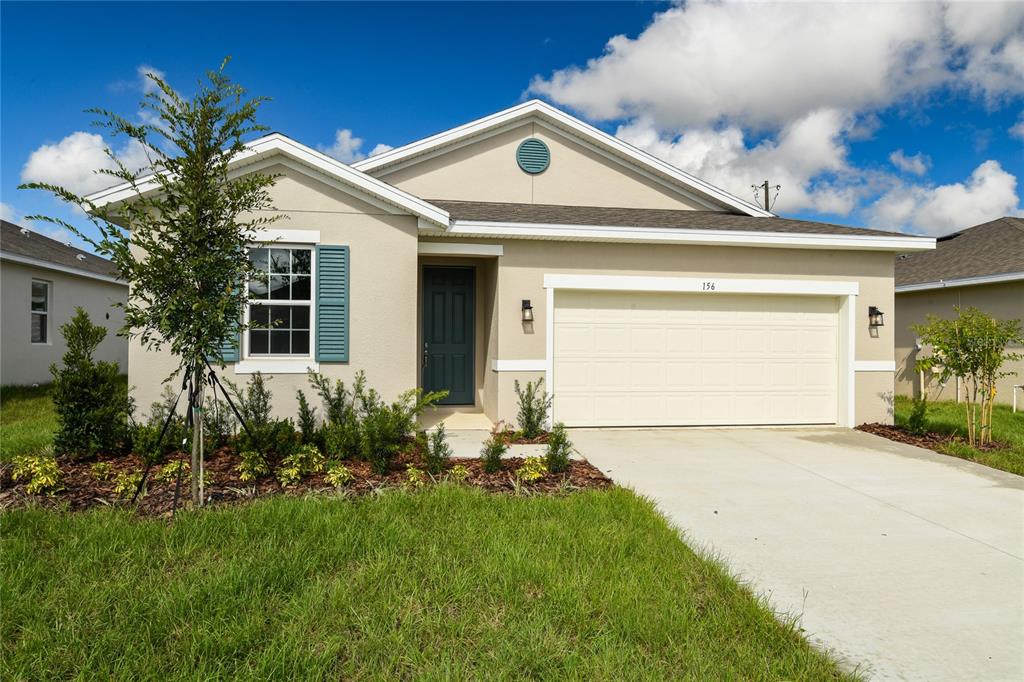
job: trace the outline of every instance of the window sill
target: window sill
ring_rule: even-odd
[[[319,373],[319,363],[312,359],[300,359],[269,358],[265,359],[248,359],[234,363],[234,374],[239,375],[252,374],[256,372],[267,374],[305,374],[310,370]]]

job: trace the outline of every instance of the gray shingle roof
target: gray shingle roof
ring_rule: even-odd
[[[1013,272],[1024,272],[1024,219],[1010,217],[1004,217],[937,239],[936,250],[903,255],[897,258],[895,270],[895,282],[897,286],[1003,274]]]
[[[453,219],[478,221],[624,227],[645,227],[778,233],[893,236],[890,232],[783,218],[747,216],[711,211],[623,208],[459,201],[428,199],[429,202],[449,212]]]
[[[7,221],[0,221],[0,257],[10,255],[25,257],[83,271],[88,273],[114,277],[118,277],[118,271],[111,262],[96,255],[68,245],[33,231],[23,234],[21,227]]]

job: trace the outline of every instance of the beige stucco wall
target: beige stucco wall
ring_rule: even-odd
[[[546,291],[542,285],[544,274],[596,274],[727,278],[798,279],[858,282],[854,360],[866,361],[893,361],[893,327],[870,330],[866,311],[871,304],[888,311],[893,309],[893,255],[888,253],[722,247],[507,240],[503,242],[504,255],[498,259],[497,306],[497,352],[486,359],[489,368],[492,360],[543,360],[546,355]],[[857,372],[855,383],[855,416],[857,423],[891,420],[893,372]],[[512,382],[538,379],[544,372],[497,372],[497,411],[486,410],[491,419],[514,420],[517,407]],[[536,322],[528,326],[520,320],[521,299],[531,299]]]
[[[955,316],[954,306],[975,307],[1000,319],[1024,319],[1024,281],[995,284],[938,289],[896,294],[895,325],[896,389],[899,395],[920,395],[920,377],[914,368],[919,355],[916,346],[917,337],[911,325],[926,323],[928,314],[950,319]],[[1012,403],[1012,385],[1024,383],[1024,360],[1006,364],[1005,370],[1017,372],[1015,376],[1007,376],[997,382],[997,402]],[[929,399],[956,399],[956,382],[950,381],[945,387],[927,379]],[[1014,348],[1015,352],[1024,353],[1024,348]],[[1019,403],[1023,396],[1018,395]]]
[[[282,174],[271,191],[275,211],[288,217],[273,224],[273,229],[320,230],[321,244],[347,244],[350,248],[350,363],[320,363],[322,374],[349,382],[359,369],[365,370],[369,383],[390,401],[400,392],[417,386],[416,322],[417,310],[417,219],[407,215],[395,215],[352,195],[333,188],[282,166],[274,166],[264,172]],[[176,359],[168,352],[148,352],[133,342],[129,355],[129,375],[140,410],[145,414],[163,390],[160,383],[176,367]],[[310,395],[307,377],[302,374],[275,374],[270,382],[275,415],[294,418],[297,408],[295,393],[300,388]],[[230,366],[223,374],[237,383],[245,384],[250,375],[236,375]]]
[[[88,312],[93,323],[105,327],[109,332],[95,354],[97,360],[117,362],[124,372],[128,366],[128,342],[115,334],[123,324],[123,309],[114,307],[114,303],[126,301],[127,288],[122,285],[4,260],[0,265],[0,318],[2,322],[0,336],[2,361],[0,365],[0,381],[3,385],[45,383],[52,381],[49,366],[60,361],[67,348],[59,328],[74,316],[75,306],[81,306]],[[48,339],[46,344],[31,344],[31,283],[35,279],[51,282]]]
[[[373,173],[387,182],[420,197],[431,199],[645,208],[686,209],[694,208],[707,209],[641,174],[603,156],[567,136],[533,123],[528,123],[396,170]],[[550,167],[542,173],[533,176],[524,172],[517,165],[515,154],[517,146],[528,137],[536,137],[548,143],[551,154]]]

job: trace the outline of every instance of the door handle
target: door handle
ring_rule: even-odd
[[[422,359],[422,367],[426,368],[428,364],[428,343],[424,342],[423,354]]]

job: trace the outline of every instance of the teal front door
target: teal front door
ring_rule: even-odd
[[[466,267],[425,267],[423,271],[423,311],[422,386],[425,391],[448,390],[448,396],[439,404],[458,405],[474,405],[474,269]]]

